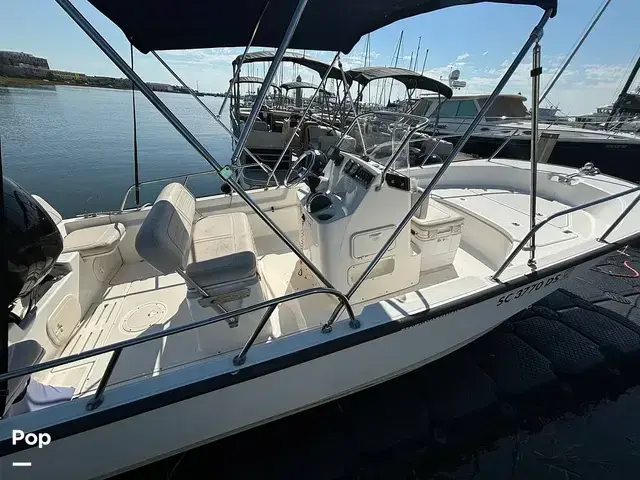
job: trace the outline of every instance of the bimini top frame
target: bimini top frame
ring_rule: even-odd
[[[241,77],[236,78],[235,83],[240,84],[262,84],[264,83],[264,79],[259,77],[251,76],[241,76]],[[282,88],[277,85],[272,83],[270,86],[274,88],[278,89]],[[233,77],[230,81],[230,83],[234,81]]]
[[[288,48],[349,51],[362,35],[400,19],[451,6],[481,2],[477,0],[360,0],[350,2],[331,0],[280,0],[276,2],[261,0],[219,3],[186,2],[180,9],[158,8],[157,0],[139,0],[133,4],[128,0],[89,0],[93,5],[120,27],[133,44],[143,52],[166,49],[209,48],[257,44],[266,47],[278,46],[264,79],[263,86],[271,85]],[[184,137],[209,163],[223,181],[230,185],[257,215],[327,287],[334,288],[323,274],[258,206],[237,183],[230,168],[222,166],[68,0],[55,0],[63,9]],[[408,222],[466,142],[484,115],[533,44],[541,38],[543,26],[556,10],[558,0],[494,0],[494,3],[510,3],[537,5],[545,9],[545,14],[487,102],[483,106],[430,184],[362,275],[346,295],[350,298]],[[243,150],[267,94],[268,88],[261,88],[237,142],[230,163],[233,164]],[[208,23],[213,13],[235,19],[212,30]],[[346,86],[349,81],[341,68],[340,74]],[[332,25],[332,35],[326,35],[326,25]],[[245,50],[241,62],[251,55]],[[287,26],[281,21],[288,16],[290,20]],[[335,10],[341,10],[344,15],[336,16]],[[336,311],[327,327],[337,317]],[[206,15],[206,9],[211,9],[211,15]]]
[[[350,79],[359,84],[364,88],[372,81],[381,79],[390,78],[404,84],[407,90],[424,90],[434,92],[447,98],[448,99],[452,97],[453,93],[451,88],[443,83],[413,71],[401,68],[387,67],[362,67],[350,70],[346,72]]]
[[[301,82],[296,81],[284,83],[279,87],[287,91],[293,89],[319,89],[324,92],[329,93],[321,87],[323,86],[313,84],[308,82]]]
[[[287,62],[303,66],[315,71],[323,78],[328,70],[329,72],[328,77],[337,80],[342,80],[341,72],[337,67],[295,52],[287,52],[282,58],[281,62]],[[232,65],[234,69],[245,64],[260,62],[272,62],[274,59],[275,52],[271,51],[259,51],[257,52],[251,52],[244,55],[240,55],[233,60]]]

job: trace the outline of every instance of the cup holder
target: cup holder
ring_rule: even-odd
[[[331,219],[335,215],[332,213],[321,213],[317,215],[317,219],[321,221],[326,221]]]

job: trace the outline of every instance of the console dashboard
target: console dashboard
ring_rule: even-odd
[[[367,190],[377,175],[362,165],[352,159],[348,159],[343,169],[343,173],[349,177],[353,179],[360,184]]]

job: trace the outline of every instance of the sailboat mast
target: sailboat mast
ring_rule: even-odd
[[[421,73],[423,76],[424,72],[426,66],[429,50],[428,48],[425,53],[425,55],[421,72]]]
[[[397,68],[397,66],[401,49],[402,45],[404,30],[402,30],[400,36],[397,48],[395,57],[394,68]],[[393,78],[391,79],[389,95],[387,104],[391,103],[391,99],[393,88]]]
[[[418,39],[418,43],[416,53],[415,60],[415,64],[413,68],[415,70],[417,70],[417,65],[419,57],[420,50],[421,44],[421,35]]]
[[[365,67],[370,66],[370,57],[371,53],[370,44],[370,34],[371,33],[367,34],[367,39],[365,57]],[[371,89],[367,87],[368,97],[368,102],[370,108],[371,100]]]

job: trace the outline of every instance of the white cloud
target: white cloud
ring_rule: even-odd
[[[456,58],[456,62],[458,62],[465,59],[469,57],[471,55],[467,52],[466,52],[462,54],[461,54]]]
[[[486,56],[489,52],[490,51],[486,51],[482,53],[481,56]]]

